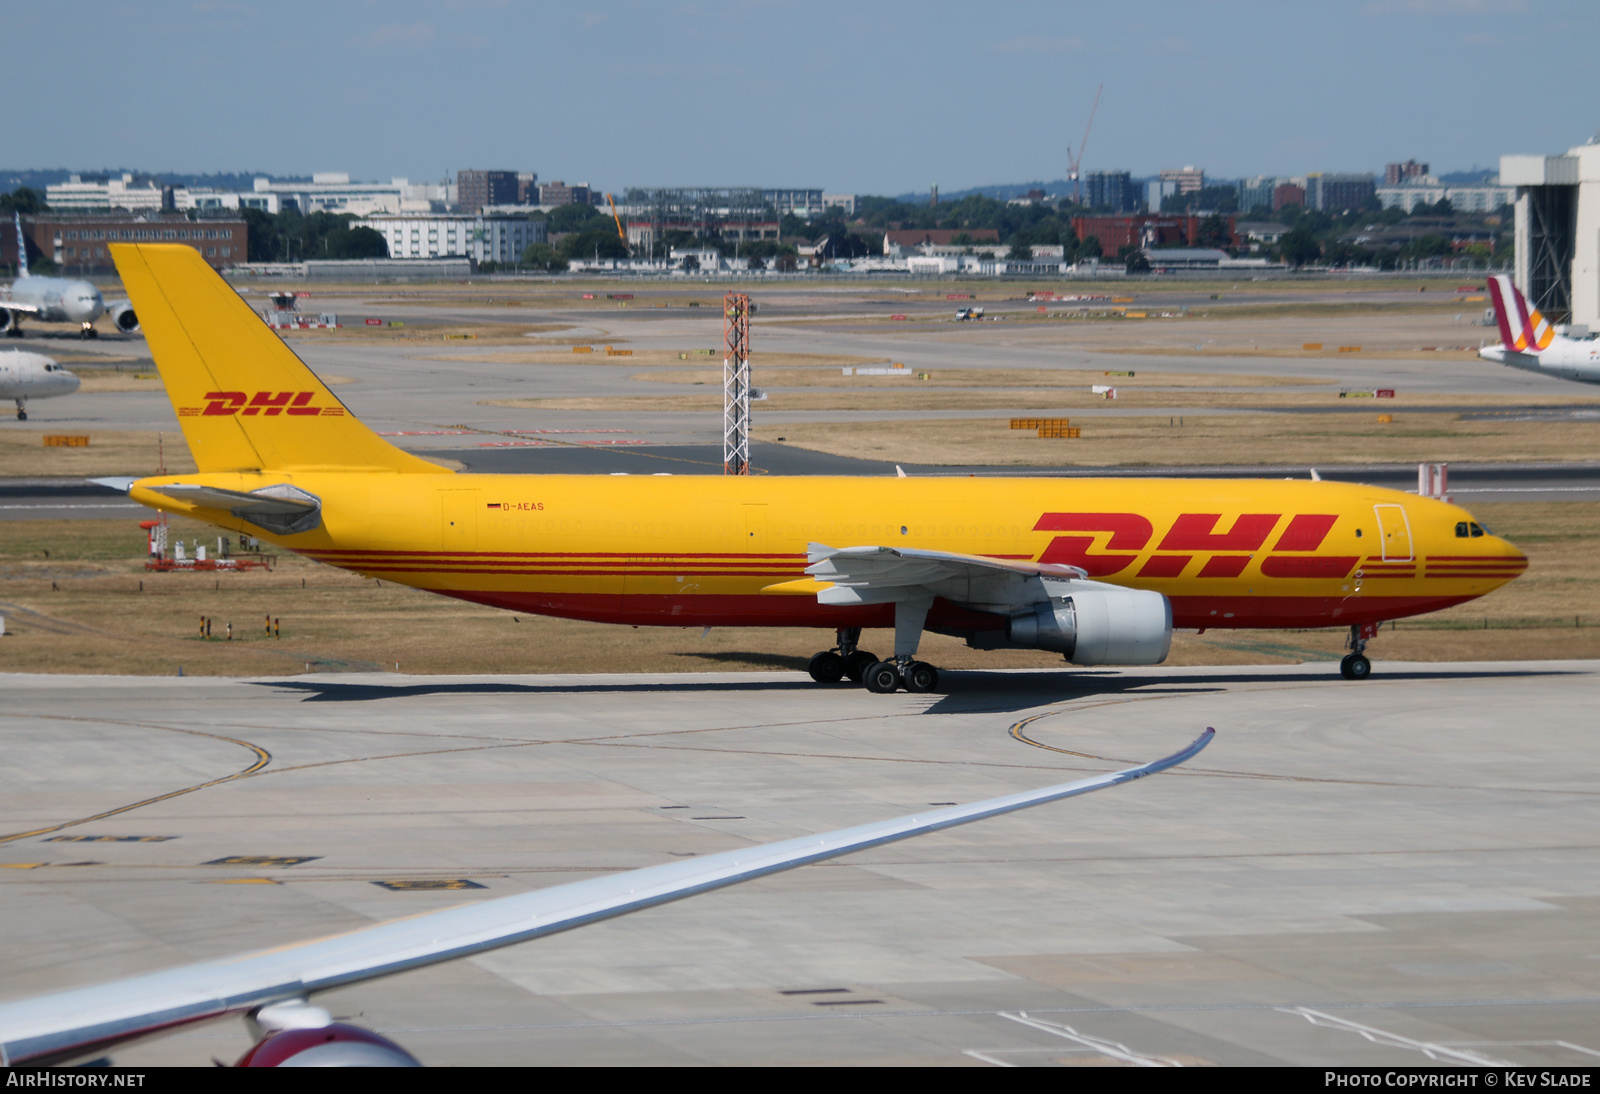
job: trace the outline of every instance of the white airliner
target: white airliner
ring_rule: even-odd
[[[1215,735],[1210,727],[1184,750],[1152,763],[1050,787],[774,843],[746,847],[418,915],[320,939],[0,1004],[0,1066],[67,1064],[98,1058],[114,1046],[169,1033],[195,1023],[242,1015],[257,1042],[238,1062],[238,1066],[418,1066],[418,1061],[393,1041],[362,1027],[333,1021],[330,1012],[308,1002],[313,994],[537,938],[815,862],[1132,781],[1183,763],[1207,746]]]
[[[102,314],[109,314],[118,330],[126,334],[138,330],[138,320],[128,300],[116,301],[108,308],[98,289],[88,281],[62,278],[30,276],[28,269],[26,244],[19,213],[14,216],[18,253],[19,275],[7,291],[0,292],[0,328],[10,337],[22,337],[21,320],[24,315],[43,322],[80,324],[81,337],[92,338],[98,336],[93,324]]]
[[[1513,367],[1580,382],[1600,383],[1600,338],[1577,339],[1558,333],[1538,310],[1531,307],[1508,276],[1495,276],[1490,279],[1489,286],[1502,344],[1481,349],[1480,357]]]
[[[27,420],[26,404],[29,399],[39,399],[71,394],[79,389],[80,381],[77,376],[48,357],[36,353],[14,350],[8,353],[0,353],[0,400],[10,399],[15,401],[18,420]]]

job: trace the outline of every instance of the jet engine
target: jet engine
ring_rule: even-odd
[[[240,1058],[235,1067],[420,1067],[420,1062],[392,1041],[374,1032],[347,1023],[332,1023],[318,1028],[287,1029],[267,1034]]]
[[[1074,590],[1064,596],[1007,618],[1004,640],[992,631],[969,637],[969,645],[979,648],[1034,648],[1061,652],[1070,663],[1083,666],[1160,664],[1170,652],[1172,629],[1171,602],[1159,592],[1098,585]]]
[[[19,313],[13,311],[9,309],[0,308],[0,332],[10,333],[16,330],[18,326]]]
[[[292,999],[259,1008],[246,1016],[246,1026],[257,1042],[235,1063],[236,1067],[420,1067],[420,1062],[392,1041],[370,1030],[333,1020],[329,1011],[300,999]]]
[[[130,301],[125,300],[116,302],[108,306],[107,311],[117,330],[122,333],[132,333],[139,330],[139,323]]]

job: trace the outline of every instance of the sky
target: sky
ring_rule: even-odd
[[[1192,163],[1216,177],[1380,169],[1386,162],[1420,159],[1438,172],[1495,166],[1501,153],[1557,153],[1588,140],[1600,124],[1595,84],[1600,8],[1593,0],[1321,0],[1317,4],[1224,0],[971,3],[753,0],[526,2],[518,0],[76,0],[0,0],[10,91],[5,167],[295,174],[344,170],[357,179],[436,181],[463,168],[514,169],[619,192],[629,186],[821,187],[831,192],[891,194],[1065,177],[1069,147],[1079,149],[1097,88],[1104,86],[1081,168],[1147,174]]]

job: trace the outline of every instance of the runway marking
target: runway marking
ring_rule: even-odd
[[[1374,1027],[1358,1023],[1306,1007],[1276,1007],[1278,1011],[1303,1017],[1313,1025],[1356,1033],[1371,1043],[1385,1047],[1393,1047],[1417,1051],[1435,1061],[1449,1061],[1478,1066],[1517,1066],[1509,1061],[1493,1059],[1468,1050],[1454,1049],[1438,1043],[1418,1041]]]
[[[0,836],[0,844],[56,832],[63,829],[100,820],[252,775],[271,762],[272,757],[265,749],[246,741],[211,733],[174,727],[141,725],[141,728],[152,728],[222,741],[248,749],[256,755],[256,760],[244,769],[235,773],[88,816],[32,830]],[[68,721],[99,721],[79,718],[61,718]],[[28,715],[14,714],[10,717],[28,717]]]
[[[797,1011],[773,1014],[602,1020],[576,1022],[408,1027],[384,1027],[379,1031],[389,1035],[655,1027],[802,1021],[809,1022],[877,1020],[887,1018],[989,1017],[998,1013],[988,1008],[866,1012],[832,1011]],[[1600,995],[1541,999],[1517,998],[1453,1000],[1408,1000],[1392,1002],[1353,1003],[1345,1000],[1315,1004],[1320,1010],[1414,1010],[1501,1007],[1600,1005]],[[1291,1009],[1272,1003],[1155,1003],[1118,1006],[1102,1005],[1032,1008],[1027,1013],[1032,1017],[1042,1014],[1138,1014],[1283,1011]]]
[[[1589,796],[1600,796],[1600,791],[1574,790],[1562,788],[1420,783],[1361,779],[1345,779],[1193,767],[1183,767],[1177,774],[1195,777],[1211,777],[1415,789],[1461,790]],[[1073,713],[1086,707],[1050,710],[1022,719],[1009,727],[1008,733],[1013,739],[1036,748],[1081,758],[1118,765],[1135,762],[1062,748],[1040,742],[1022,731],[1033,723],[1053,715]],[[1139,700],[1131,698],[1094,705],[1111,705],[1116,702],[1131,702]],[[1148,696],[1141,699],[1162,698],[1158,696]]]
[[[1104,1040],[1080,1033],[1070,1026],[1046,1021],[1030,1017],[1027,1012],[1008,1012],[1000,1011],[998,1016],[1076,1043],[1095,1050],[1111,1058],[1139,1067],[1180,1067],[1184,1065],[1168,1058],[1145,1055],[1129,1048],[1122,1043]]]

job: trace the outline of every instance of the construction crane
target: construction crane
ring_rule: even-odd
[[[626,249],[629,245],[627,236],[621,224],[613,198],[611,193],[607,192],[606,197],[611,209],[619,238]]]
[[[1067,149],[1069,164],[1068,181],[1072,182],[1074,187],[1074,199],[1076,203],[1081,204],[1081,185],[1079,168],[1103,88],[1102,83],[1097,89],[1096,95],[1090,112],[1083,139],[1080,143],[1077,156],[1073,156],[1071,146]]]

